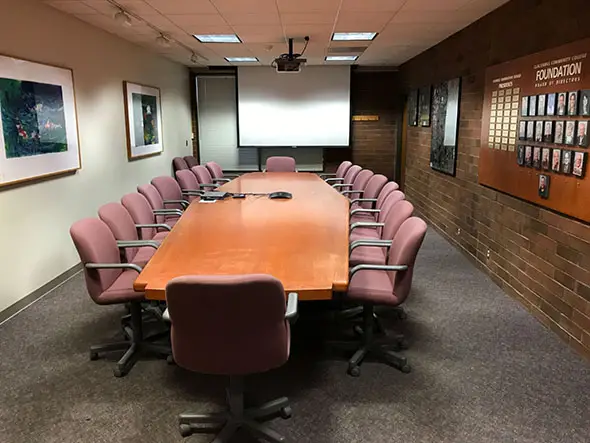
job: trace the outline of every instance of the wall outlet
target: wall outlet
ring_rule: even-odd
[[[186,141],[186,145],[188,148],[189,144],[189,142],[187,139]]]
[[[461,234],[461,229],[459,228],[457,228],[456,234],[459,235]]]
[[[489,260],[490,256],[490,250],[487,250],[486,254],[486,258],[488,258]]]

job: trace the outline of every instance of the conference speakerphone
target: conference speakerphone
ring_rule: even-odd
[[[292,199],[292,194],[286,191],[278,191],[267,193],[231,193],[219,191],[207,191],[201,196],[201,200],[208,201],[213,201],[222,200],[230,196],[234,198],[241,199],[245,198],[247,195],[260,196],[267,196],[271,199]]]

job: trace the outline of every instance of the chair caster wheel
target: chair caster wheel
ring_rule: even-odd
[[[191,426],[187,424],[180,424],[179,429],[180,433],[182,437],[188,437],[192,435],[193,433]]]
[[[358,366],[349,366],[348,370],[348,374],[352,376],[353,377],[359,377],[360,375],[360,367]]]
[[[126,373],[119,367],[115,367],[114,371],[114,376],[118,378],[120,378],[126,375]]]
[[[166,360],[169,365],[174,365],[175,363],[172,355],[168,355]]]
[[[90,351],[89,356],[90,361],[93,361],[98,360],[99,356],[98,352],[92,351]]]
[[[281,419],[288,419],[292,417],[292,408],[289,406],[288,406],[281,408],[281,410],[279,411]]]
[[[407,364],[404,364],[404,365],[400,367],[401,372],[406,373],[406,374],[411,372],[411,366]]]

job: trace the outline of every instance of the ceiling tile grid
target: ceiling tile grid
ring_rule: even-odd
[[[257,57],[262,65],[270,65],[277,56],[287,51],[287,38],[296,38],[295,52],[301,52],[304,44],[303,36],[311,36],[305,56],[310,64],[325,64],[324,57],[329,53],[348,54],[360,56],[353,64],[368,65],[399,65],[431,47],[508,1],[504,0],[38,0],[65,13],[73,15],[90,24],[188,66],[207,65],[229,65],[225,57],[246,56]],[[227,44],[201,44],[192,34],[237,34],[243,43]],[[333,32],[377,32],[377,37],[372,41],[331,41]],[[131,26],[124,26],[113,18],[121,9],[131,16]],[[170,47],[164,47],[156,41],[161,32],[171,39]],[[190,59],[193,52],[202,56],[197,64]]]

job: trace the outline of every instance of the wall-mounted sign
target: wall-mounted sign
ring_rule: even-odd
[[[379,116],[377,115],[355,115],[357,116],[353,116],[352,119],[354,121],[379,121]]]
[[[589,139],[588,130],[590,115],[590,38],[487,68],[486,75],[479,167],[479,183],[586,221],[590,221],[590,207],[587,203],[590,192],[590,180],[584,180]]]

